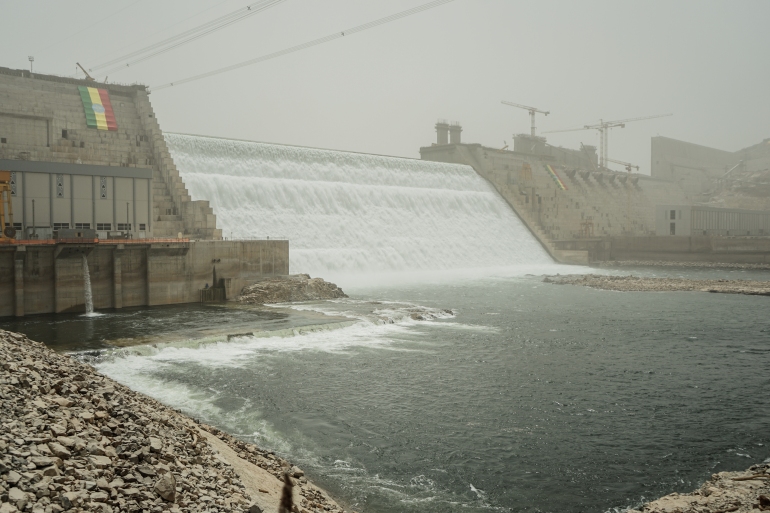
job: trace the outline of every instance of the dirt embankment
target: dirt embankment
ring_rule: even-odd
[[[631,276],[610,276],[590,274],[584,275],[546,276],[543,281],[549,283],[560,285],[579,285],[603,290],[624,291],[693,291],[770,296],[770,282],[764,281],[740,280],[696,280],[680,278],[654,278]]]
[[[281,277],[266,278],[243,288],[237,301],[252,304],[265,304],[344,298],[349,297],[334,283],[327,282],[320,278],[312,278],[306,274],[298,274]]]
[[[278,511],[286,471],[292,477],[295,512],[343,511],[328,495],[308,482],[302,471],[274,454],[239,440],[212,427],[202,425],[150,398],[129,389],[96,372],[89,366],[54,352],[20,334],[0,330],[0,513],[23,511],[35,513],[58,513],[63,511],[130,512],[245,512]]]
[[[762,511],[770,511],[770,464],[764,463],[752,467],[744,472],[723,472],[712,475],[711,479],[694,492],[687,494],[671,494],[646,504],[639,510],[630,510],[626,513],[756,513]]]

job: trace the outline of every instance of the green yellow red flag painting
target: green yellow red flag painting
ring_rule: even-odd
[[[83,104],[88,127],[103,130],[117,131],[117,125],[115,117],[107,90],[91,87],[79,86],[78,88]]]

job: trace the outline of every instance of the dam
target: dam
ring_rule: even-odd
[[[163,134],[144,85],[125,86],[0,68],[0,170],[3,176],[5,233],[0,244],[0,316],[86,311],[83,258],[91,276],[93,309],[104,309],[185,303],[236,297],[243,286],[263,277],[301,272],[328,278],[440,273],[490,273],[497,269],[529,269],[554,263],[550,256],[492,185],[468,165],[178,134]]]
[[[166,133],[166,143],[192,197],[210,201],[224,236],[239,239],[257,237],[280,236],[291,241],[290,271],[326,277],[349,274],[439,271],[540,265],[552,263],[549,256],[496,191],[469,166],[337,151]]]
[[[0,185],[2,189],[3,233],[0,237],[0,316],[86,311],[83,259],[85,255],[90,272],[94,309],[198,302],[210,286],[218,291],[216,297],[236,296],[244,285],[264,276],[289,274],[288,240],[256,240],[224,241],[209,203],[204,199],[192,201],[168,151],[145,86],[108,84],[0,67]]]

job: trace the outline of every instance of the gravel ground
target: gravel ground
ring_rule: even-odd
[[[286,479],[293,485],[294,512],[343,511],[326,493],[309,483],[301,470],[271,452],[239,440],[210,426],[201,425],[180,413],[144,395],[134,392],[70,357],[55,352],[21,334],[0,330],[0,500],[0,513],[26,512],[51,513],[64,511],[129,512],[246,512],[277,511]]]

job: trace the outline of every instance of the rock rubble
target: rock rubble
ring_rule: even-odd
[[[252,304],[265,304],[344,298],[349,297],[334,283],[327,282],[320,278],[312,278],[306,274],[298,274],[289,276],[266,278],[243,288],[237,301]]]
[[[598,262],[592,265],[600,267],[666,267],[689,268],[718,269],[764,270],[770,270],[770,264],[756,263],[757,264],[741,263],[729,263],[709,262],[695,261],[691,262],[683,261],[651,261],[630,260],[626,261],[610,261]]]
[[[738,294],[770,296],[770,281],[734,280],[696,280],[680,278],[652,278],[632,276],[609,276],[590,274],[585,275],[545,276],[543,282],[561,285],[579,285],[603,290],[624,291],[701,291],[705,292]]]
[[[698,490],[688,494],[671,494],[646,504],[639,510],[630,510],[626,513],[754,513],[764,511],[770,511],[770,464],[764,463],[752,467],[745,472],[724,472],[713,474],[710,480],[702,485]]]
[[[101,375],[92,368],[65,355],[58,354],[20,334],[0,330],[0,512],[58,513],[63,511],[128,512],[262,512],[244,485],[243,479],[233,468],[244,466],[225,457],[214,447],[201,427],[238,450],[248,459],[273,474],[264,486],[280,489],[284,470],[290,470],[300,486],[296,513],[315,511],[343,511],[327,495],[307,482],[303,472],[277,456],[236,439],[210,426],[201,426],[182,414]]]

